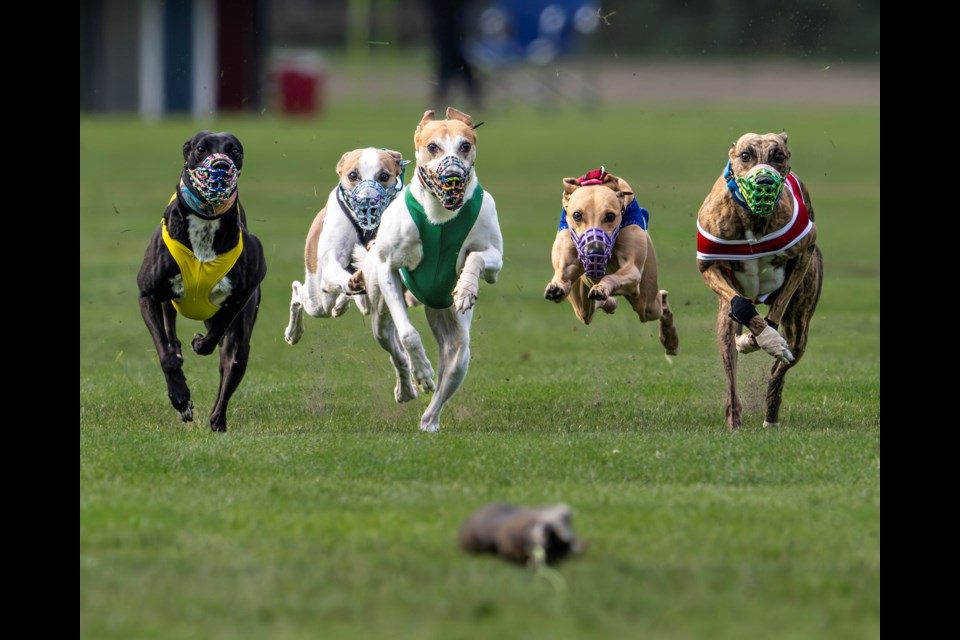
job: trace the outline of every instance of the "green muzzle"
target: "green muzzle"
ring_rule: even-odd
[[[771,169],[760,168],[745,176],[736,178],[738,188],[746,204],[754,215],[761,216],[767,216],[771,214],[779,201],[784,185],[784,178],[777,172]]]

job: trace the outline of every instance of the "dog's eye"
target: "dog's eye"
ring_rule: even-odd
[[[471,149],[471,144],[467,142],[465,142],[460,145],[460,152],[466,154],[464,153],[469,153]]]
[[[205,147],[201,145],[196,148],[197,153],[202,155],[202,154],[206,153],[206,149]]]
[[[427,150],[432,154],[436,154],[438,152],[439,148],[435,143],[429,143],[427,146]]]
[[[583,214],[579,211],[575,211],[572,215],[573,219],[578,221],[582,220]]]
[[[378,177],[378,180],[382,182],[386,182],[390,178],[389,174],[385,172],[381,172]]]
[[[744,162],[748,162],[752,159],[752,155],[748,152],[742,152],[739,157],[740,157],[740,160]]]
[[[617,215],[613,212],[607,212],[604,217],[604,222],[605,222],[609,223],[614,221]]]
[[[352,171],[348,174],[348,178],[352,181],[356,181],[359,177],[359,175],[357,171]]]
[[[234,147],[230,149],[230,154],[238,157],[242,155],[238,147]]]
[[[779,150],[774,153],[772,158],[774,162],[780,163],[784,161],[786,159],[786,155],[781,151],[780,152]]]

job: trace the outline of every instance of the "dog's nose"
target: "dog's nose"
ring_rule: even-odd
[[[380,194],[369,194],[360,196],[356,199],[361,205],[370,206],[374,206],[379,203],[380,199]]]
[[[590,242],[585,245],[584,250],[587,255],[605,255],[607,248],[606,244],[599,242]]]
[[[771,186],[775,184],[773,177],[767,175],[756,178],[756,184],[766,186]]]

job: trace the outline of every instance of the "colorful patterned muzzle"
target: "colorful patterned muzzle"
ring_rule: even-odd
[[[421,165],[418,170],[422,183],[427,186],[443,207],[449,210],[459,209],[463,205],[467,184],[471,169],[465,166],[459,157],[451,155],[445,157],[440,161],[435,169],[429,169]]]
[[[205,158],[201,164],[193,169],[186,169],[191,185],[203,202],[213,208],[217,207],[227,201],[235,192],[241,171],[236,166],[231,158],[225,154],[215,153]]]
[[[781,196],[784,183],[784,178],[775,170],[759,166],[745,176],[735,178],[740,193],[751,212],[758,216],[767,216],[771,214],[779,201]]]
[[[342,196],[348,207],[353,213],[360,227],[365,231],[372,231],[378,228],[383,212],[403,188],[403,181],[401,175],[393,186],[386,188],[374,180],[362,180],[351,190],[346,192],[341,185]]]
[[[606,272],[606,267],[612,255],[612,250],[618,236],[619,228],[615,229],[612,235],[608,235],[601,227],[592,227],[586,230],[582,236],[578,236],[571,227],[570,232],[577,249],[578,255],[588,278],[595,279],[602,278]]]

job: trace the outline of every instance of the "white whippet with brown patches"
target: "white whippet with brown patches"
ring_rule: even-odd
[[[482,189],[474,169],[476,158],[476,135],[471,117],[455,109],[447,108],[445,120],[436,120],[433,111],[426,111],[414,134],[418,170],[403,194],[385,211],[376,243],[368,255],[363,268],[370,303],[373,333],[382,347],[389,352],[396,371],[395,399],[401,403],[417,397],[419,390],[436,392],[420,421],[422,431],[438,431],[442,408],[460,387],[466,377],[470,356],[470,328],[481,276],[487,283],[494,283],[502,267],[502,238],[493,197]],[[424,304],[427,320],[439,345],[439,376],[434,383],[434,370],[425,353],[421,338],[409,319],[404,294],[404,286]]]
[[[326,204],[315,217],[307,237],[304,255],[306,270],[304,283],[293,281],[289,323],[285,331],[285,341],[295,345],[303,335],[303,311],[313,317],[336,317],[345,312],[352,298],[363,314],[369,313],[361,276],[354,277],[378,231],[382,213],[402,188],[405,162],[399,152],[366,147],[345,153],[337,164],[336,171],[340,178],[337,186],[331,191]]]

